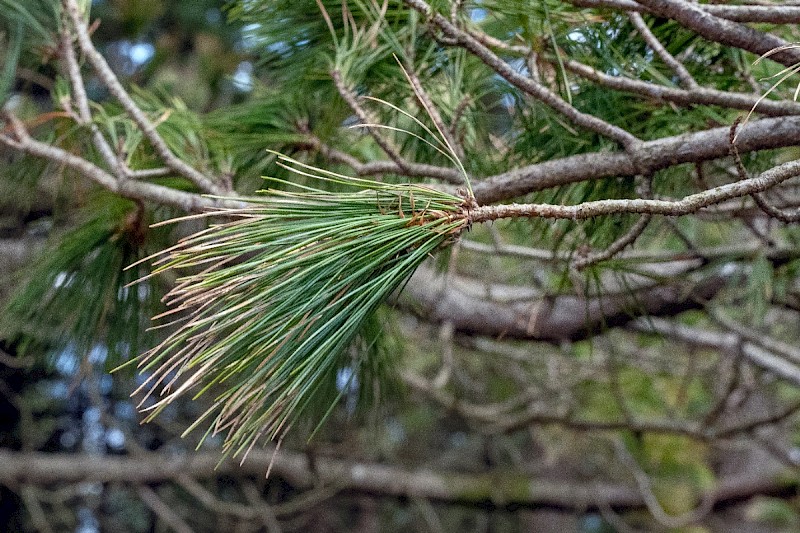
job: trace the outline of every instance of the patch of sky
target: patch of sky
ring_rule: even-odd
[[[261,38],[258,33],[261,28],[261,24],[255,23],[245,25],[241,29],[241,36],[236,47],[240,51],[252,51],[257,47],[261,40]]]
[[[110,394],[113,388],[113,377],[109,374],[102,374],[99,378],[99,387],[101,394],[107,395]]]
[[[351,128],[361,123],[359,118],[355,115],[351,115],[346,118],[342,121],[342,126],[346,128]],[[361,130],[360,133],[366,135],[366,128],[358,128],[356,129]]]
[[[789,458],[792,462],[796,464],[800,464],[800,448],[796,447],[792,447],[788,452]]]
[[[77,492],[81,495],[84,496],[100,496],[103,492],[103,484],[98,482],[87,482],[79,484]]]
[[[95,515],[93,510],[88,507],[80,507],[75,514],[78,519],[78,524],[75,529],[75,533],[100,533],[100,523]],[[78,493],[85,497],[91,497],[95,498],[103,494],[103,483],[83,483],[78,486]]]
[[[53,381],[45,384],[46,389],[50,396],[56,399],[66,399],[69,394],[69,388],[66,382],[60,381]]]
[[[126,39],[114,43],[109,46],[110,51],[121,59],[120,64],[116,66],[123,74],[128,76],[132,75],[153,58],[155,54],[155,46],[151,43],[140,41],[132,41]]]
[[[513,95],[513,92],[505,89],[511,89],[512,85],[504,78],[498,74],[492,76],[493,81],[502,87],[497,88],[502,92],[500,99],[503,106],[507,108],[511,108],[515,106],[516,102]]]
[[[508,62],[509,66],[522,75],[527,77],[530,75],[530,71],[525,60],[523,59],[513,59]]]
[[[464,446],[467,442],[467,437],[465,433],[460,431],[458,431],[451,434],[449,438],[451,445],[455,447],[460,447]]]
[[[70,429],[62,433],[59,438],[59,443],[62,448],[67,449],[71,449],[77,444],[78,440],[78,435],[76,431]]]
[[[151,291],[150,285],[147,283],[139,283],[137,286],[137,293],[139,301],[143,301],[147,300],[150,295]]]
[[[114,348],[114,352],[124,359],[126,359],[131,356],[131,349],[129,344],[123,341],[120,341],[115,344]]]
[[[136,414],[136,410],[132,403],[128,402],[115,402],[113,409],[114,417],[119,420],[135,420],[137,415]]]
[[[133,63],[138,66],[142,66],[152,59],[155,53],[155,47],[150,43],[144,42],[132,43],[128,49],[128,55]]]
[[[338,370],[336,378],[336,387],[340,392],[358,387],[357,379],[352,368],[350,367],[345,367]]]
[[[116,428],[111,428],[106,432],[105,439],[107,445],[111,448],[117,450],[123,450],[125,443],[125,435],[120,429]]]
[[[22,97],[18,94],[14,93],[9,96],[4,107],[7,111],[12,112],[16,112],[22,102]]]
[[[516,105],[516,101],[512,94],[508,93],[504,93],[501,97],[501,101],[503,106],[507,108],[511,108],[515,106]]]
[[[582,44],[587,42],[587,38],[581,30],[573,30],[567,34],[566,38],[570,41],[577,43],[581,43]]]
[[[353,368],[349,367],[345,367],[338,370],[336,378],[336,386],[339,391],[345,394],[345,404],[347,412],[351,415],[355,412],[357,401],[357,395],[359,384],[358,379]]]
[[[386,421],[386,427],[388,439],[391,443],[396,444],[400,443],[405,441],[406,437],[406,432],[404,427],[402,423],[396,418],[392,417]]]
[[[291,49],[288,43],[284,41],[280,41],[278,42],[272,43],[267,46],[266,49],[269,52],[278,55],[282,55],[287,53]]]
[[[84,412],[83,418],[83,438],[81,441],[81,447],[84,452],[92,454],[103,454],[105,451],[105,440],[106,432],[99,420],[100,416],[99,409],[93,407]],[[92,411],[97,411],[96,415]]]
[[[70,275],[65,272],[59,272],[56,277],[54,281],[54,287],[56,288],[67,287],[71,286],[74,280],[74,274]]]
[[[101,415],[100,410],[96,407],[88,407],[84,412],[82,416],[84,423],[88,425],[92,425],[96,424],[100,421]]]
[[[135,382],[137,386],[139,386],[143,384],[150,378],[152,374],[149,372],[137,372],[135,375]]]
[[[99,533],[99,523],[97,519],[94,515],[91,509],[83,507],[78,510],[77,514],[79,523],[75,530],[75,533]]]
[[[57,372],[63,376],[73,376],[78,370],[82,354],[78,353],[77,347],[74,343],[70,343],[56,353],[54,366]],[[89,350],[88,357],[88,361],[93,364],[99,365],[105,363],[108,355],[108,348],[102,345],[95,345]]]
[[[222,21],[222,15],[221,11],[217,8],[208,8],[204,14],[206,22],[213,25],[218,24]]]
[[[215,434],[213,435],[209,435],[204,438],[200,445],[200,447],[212,449],[218,449],[222,445],[223,441],[221,434]]]
[[[581,524],[581,530],[588,532],[597,532],[606,531],[605,526],[603,519],[599,515],[595,514],[587,514],[580,520]]]
[[[126,301],[129,293],[129,287],[127,286],[123,286],[118,288],[117,295],[117,300],[121,302]]]
[[[253,64],[248,61],[242,61],[238,66],[231,78],[234,87],[241,92],[250,92],[253,88]]]
[[[487,18],[488,13],[486,9],[480,8],[475,8],[470,11],[469,15],[471,21],[477,23],[481,22]]]
[[[89,353],[89,361],[94,364],[101,364],[105,362],[107,358],[108,354],[108,348],[103,345],[96,345],[92,347]]]
[[[79,362],[77,354],[77,350],[74,344],[68,344],[55,356],[55,368],[62,376],[71,376],[77,371]]]

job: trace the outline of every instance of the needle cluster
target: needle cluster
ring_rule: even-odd
[[[166,297],[170,310],[156,318],[175,330],[165,340],[139,358],[139,367],[149,376],[140,389],[149,390],[141,404],[153,417],[176,398],[191,392],[196,397],[212,389],[216,395],[212,406],[188,431],[211,418],[209,433],[226,433],[225,451],[234,455],[247,450],[262,437],[276,439],[308,412],[319,391],[329,386],[342,362],[341,354],[348,352],[368,319],[393,291],[397,290],[431,253],[453,241],[469,223],[465,199],[421,185],[395,185],[339,175],[282,157],[283,164],[294,172],[334,184],[350,192],[335,192],[291,184],[292,191],[268,190],[264,196],[248,200],[248,208],[220,209],[206,215],[217,221],[210,227],[184,239],[163,254],[153,274],[171,270],[179,273],[178,283]]]

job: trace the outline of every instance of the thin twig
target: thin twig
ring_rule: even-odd
[[[260,493],[252,482],[245,482],[243,485],[243,491],[246,497],[260,518],[268,533],[281,533],[282,529],[274,511],[262,498]]]
[[[253,520],[257,514],[254,508],[249,506],[233,502],[224,501],[219,499],[196,480],[190,476],[182,475],[175,480],[181,488],[182,488],[204,506],[215,513],[234,516],[246,520]]]
[[[409,79],[415,94],[422,104],[425,110],[433,122],[437,129],[456,153],[459,158],[463,158],[464,154],[463,147],[456,140],[451,132],[452,130],[445,125],[443,118],[425,90],[414,69],[409,66],[405,70]]]
[[[140,485],[137,489],[140,498],[151,510],[159,518],[168,526],[177,533],[193,533],[192,528],[188,526],[184,520],[149,487],[145,485]]]
[[[752,420],[740,422],[728,428],[723,428],[716,432],[717,438],[727,438],[737,434],[747,433],[759,428],[767,426],[772,426],[782,422],[796,414],[800,411],[800,401],[796,401],[769,415],[756,418]]]
[[[628,231],[613,242],[604,250],[573,259],[572,267],[578,270],[581,270],[598,263],[612,258],[634,242],[642,234],[649,224],[652,219],[652,215],[648,214],[644,214],[634,223]]]
[[[795,212],[787,212],[769,204],[760,193],[754,193],[750,195],[756,204],[765,214],[786,224],[791,224],[800,221],[800,209],[795,210]],[[747,179],[747,173],[736,145],[736,131],[740,123],[741,117],[738,117],[731,126],[730,137],[730,153],[733,159],[739,180]]]
[[[599,85],[613,89],[637,94],[642,96],[672,103],[686,107],[700,105],[714,105],[747,111],[754,110],[761,115],[776,116],[796,115],[800,114],[800,103],[788,100],[776,100],[762,99],[761,95],[728,91],[721,91],[716,89],[696,86],[690,89],[685,89],[666,86],[622,76],[613,76],[572,59],[567,59],[563,63],[567,70]]]
[[[703,425],[709,427],[713,426],[730,405],[733,396],[740,384],[741,367],[743,356],[741,343],[739,343],[734,350],[727,350],[734,352],[734,358],[729,357],[728,354],[721,350],[720,364],[725,364],[727,370],[726,383],[723,387],[723,392],[708,410],[703,418]],[[719,383],[719,373],[717,373],[715,383]]]
[[[637,145],[642,141],[622,128],[609,123],[595,116],[581,112],[557,95],[545,87],[537,83],[531,78],[516,71],[487,47],[467,32],[460,29],[439,13],[435,12],[431,6],[423,0],[405,0],[406,4],[427,17],[442,33],[446,38],[450,39],[459,46],[466,49],[481,60],[489,67],[516,87],[560,113],[575,124],[613,140],[627,149]]]
[[[565,59],[560,62],[569,71],[583,78],[594,82],[602,86],[639,95],[648,98],[672,103],[680,106],[713,105],[748,111],[754,110],[760,114],[768,116],[800,115],[800,103],[789,100],[773,100],[765,99],[759,94],[753,94],[719,90],[696,85],[684,88],[671,87],[618,75],[614,76],[573,59]],[[487,47],[500,49],[507,53],[527,57],[532,79],[537,80],[536,69],[532,69],[530,58],[534,52],[526,45],[511,45],[475,29],[468,29],[469,34]],[[675,57],[676,63],[681,64]]]
[[[697,248],[693,245],[689,250],[668,250],[660,251],[638,250],[623,251],[617,257],[621,260],[645,265],[658,263],[681,262],[696,259],[700,259],[707,263],[713,260],[725,259],[736,260],[751,258],[763,252],[769,259],[800,257],[800,250],[789,248],[779,248],[766,251],[761,243],[744,243],[736,245],[702,248]],[[467,239],[461,239],[460,246],[464,249],[481,253],[514,257],[539,261],[558,263],[571,260],[570,252],[557,252],[550,250],[502,243],[486,244]]]
[[[800,221],[800,208],[797,208],[790,212],[778,208],[768,203],[762,194],[754,193],[751,196],[756,204],[765,214],[782,222],[785,224],[793,224]]]
[[[218,195],[226,195],[229,191],[218,185],[210,178],[189,165],[174,154],[162,137],[158,133],[155,126],[145,114],[136,104],[124,88],[105,59],[94,46],[77,4],[75,0],[64,0],[66,9],[72,21],[78,42],[84,55],[94,69],[100,80],[120,103],[127,113],[139,127],[142,133],[148,140],[165,164],[177,173],[187,178],[198,187],[201,191]]]
[[[787,359],[785,355],[774,353],[751,342],[740,343],[740,337],[730,333],[723,333],[696,328],[666,321],[656,317],[649,317],[647,321],[634,322],[632,328],[643,332],[658,333],[673,339],[693,345],[710,348],[728,353],[740,346],[742,357],[752,365],[770,372],[774,375],[795,385],[800,385],[800,367]]]
[[[35,528],[41,533],[53,533],[54,529],[49,522],[37,495],[37,488],[26,484],[20,490],[20,495]]]
[[[298,148],[318,150],[329,161],[348,165],[357,176],[373,176],[387,174],[394,174],[412,177],[426,177],[458,185],[463,185],[463,177],[455,168],[405,161],[402,169],[396,162],[385,160],[370,161],[365,163],[360,161],[355,157],[345,152],[336,149],[328,145],[312,134],[307,133],[307,138],[305,143],[299,145]]]
[[[711,312],[708,314],[711,321],[728,330],[745,340],[780,356],[795,364],[800,365],[800,350],[792,344],[781,341],[763,333],[747,327],[729,318],[718,312]]]
[[[696,4],[680,0],[637,0],[638,4],[659,15],[672,19],[710,41],[742,49],[758,55],[769,55],[769,59],[788,67],[794,67],[800,60],[800,50],[795,48],[787,47],[788,42],[774,34],[762,32],[749,26],[718,17],[702,9]],[[776,48],[781,51],[775,53]]]
[[[13,132],[13,136],[0,132],[0,143],[17,151],[24,152],[72,169],[110,191],[127,198],[151,201],[164,205],[172,205],[186,211],[195,212],[202,211],[207,208],[221,205],[218,201],[195,194],[149,183],[129,180],[119,181],[115,177],[91,162],[55,146],[35,140],[26,131],[23,124],[12,113],[4,113],[3,116]],[[241,202],[231,202],[230,205],[241,205]]]
[[[93,121],[88,98],[72,41],[72,36],[68,28],[69,27],[65,15],[62,22],[61,39],[61,52],[65,65],[65,69],[72,88],[72,96],[78,112],[76,119],[78,123],[90,130],[93,143],[108,167],[113,170],[119,179],[124,179],[130,171],[116,155],[110,145],[97,126]],[[70,104],[65,104],[66,108]]]
[[[722,185],[709,190],[687,196],[679,200],[635,199],[614,199],[590,201],[570,206],[543,204],[508,204],[476,207],[470,211],[472,223],[483,222],[505,218],[533,217],[580,220],[604,215],[626,213],[657,214],[672,216],[681,216],[695,213],[703,208],[731,199],[749,195],[767,190],[787,180],[800,175],[800,160],[788,162],[768,170],[756,177],[729,184]]]
[[[666,49],[652,32],[640,14],[634,11],[632,11],[627,14],[636,29],[648,45],[662,60],[668,66],[675,72],[684,87],[688,89],[696,89],[700,87],[683,64],[679,61]]]
[[[631,150],[612,152],[590,152],[542,162],[508,170],[502,173],[479,180],[473,184],[475,195],[479,203],[492,203],[555,187],[607,177],[646,175],[684,163],[695,163],[729,156],[729,127],[725,126],[645,142]],[[749,123],[738,132],[737,149],[742,153],[797,145],[800,140],[800,116],[768,118]]]
[[[697,8],[715,16],[735,22],[748,23],[754,23],[759,22],[763,23],[784,24],[800,23],[800,6],[783,6],[771,3],[767,5],[730,5],[708,4],[694,4]],[[654,13],[652,9],[633,0],[568,0],[572,4],[579,7],[613,9],[622,10],[626,12],[635,11],[639,12]]]
[[[370,135],[380,147],[389,157],[402,171],[407,172],[407,162],[400,156],[399,152],[388,139],[384,138],[372,125],[377,123],[359,103],[357,95],[348,87],[342,77],[341,73],[337,70],[332,70],[331,76],[338,91],[342,97],[364,126]]]
[[[578,418],[568,411],[559,413],[551,409],[531,406],[529,394],[524,394],[503,403],[479,405],[457,398],[444,390],[436,388],[434,384],[412,372],[406,371],[401,374],[405,384],[415,390],[424,393],[427,398],[448,409],[480,425],[478,429],[487,434],[508,433],[533,425],[557,425],[577,431],[608,431],[627,430],[660,434],[677,434],[704,441],[711,439],[713,435],[694,421],[688,420],[659,419],[641,420],[631,417],[621,420],[593,420]]]
[[[647,507],[653,517],[662,524],[670,528],[681,528],[697,522],[709,514],[713,510],[714,500],[712,493],[707,493],[697,508],[684,514],[677,516],[670,515],[666,513],[652,490],[652,483],[648,475],[641,468],[620,439],[614,439],[616,455],[620,460],[632,473]]]
[[[151,178],[168,176],[172,171],[171,169],[163,167],[159,167],[161,168],[144,169],[132,171],[129,176],[132,179],[147,179]]]
[[[653,216],[649,214],[645,214],[640,217],[626,233],[616,239],[604,250],[597,252],[584,255],[573,260],[571,267],[580,270],[603,261],[610,259],[630,245],[642,234],[649,224]],[[638,191],[643,198],[652,198],[652,176],[646,176],[637,188]]]

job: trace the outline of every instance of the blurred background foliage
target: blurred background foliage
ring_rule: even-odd
[[[417,67],[420,80],[462,144],[464,165],[471,176],[488,176],[534,162],[614,148],[606,138],[579,130],[490,71],[475,56],[432,42],[421,19],[397,2],[322,0],[163,1],[96,0],[91,2],[93,41],[180,158],[230,179],[239,194],[252,194],[263,187],[261,176],[287,177],[267,147],[340,172],[348,169],[307,148],[308,134],[365,162],[386,158],[374,141],[353,124],[352,112],[331,82],[331,70],[340,71],[352,93],[384,99],[426,120],[395,59]],[[0,238],[40,251],[35,261],[1,265],[0,299],[5,309],[0,325],[0,384],[0,445],[8,449],[129,455],[153,450],[187,453],[200,437],[175,438],[207,408],[206,400],[170,405],[155,422],[142,426],[129,394],[144,379],[127,368],[110,375],[107,371],[138,353],[159,335],[146,329],[172,279],[157,279],[129,288],[145,269],[122,270],[201,226],[195,222],[154,230],[148,225],[181,214],[174,209],[120,200],[54,165],[4,150],[0,162]],[[727,353],[675,349],[660,336],[622,330],[561,345],[447,336],[439,327],[394,307],[381,310],[393,351],[407,370],[427,376],[449,375],[442,390],[452,397],[498,406],[534,386],[550,395],[545,405],[591,421],[630,417],[700,419],[713,410]],[[667,513],[688,513],[719,476],[720,449],[701,439],[631,430],[592,433],[547,424],[498,433],[483,431],[456,410],[426,400],[423,394],[393,394],[389,405],[365,420],[353,414],[357,398],[345,398],[309,445],[305,439],[313,424],[290,436],[284,446],[320,450],[330,455],[471,472],[522,468],[535,475],[583,480],[629,478],[609,471],[617,439],[652,480],[653,492]],[[489,34],[530,46],[541,58],[539,65],[511,58],[513,69],[528,74],[534,66],[545,85],[579,110],[611,122],[646,140],[731,124],[741,112],[716,106],[675,107],[579,81],[562,66],[569,59],[615,74],[677,87],[673,72],[639,38],[627,16],[578,9],[562,1],[464,1],[463,16]],[[658,252],[725,246],[731,248],[687,273],[642,269],[635,261],[613,260],[591,267],[575,281],[564,262],[555,265],[461,249],[442,259],[445,268],[482,281],[536,286],[550,295],[615,291],[629,295],[626,308],[637,309],[629,278],[664,281],[734,269],[733,278],[715,299],[713,309],[682,314],[680,324],[707,327],[717,311],[797,345],[797,325],[776,320],[772,304],[797,298],[797,255],[775,260],[760,251],[741,255],[736,240],[754,230],[745,219],[685,217],[649,227],[637,241],[641,251]],[[0,45],[5,58],[0,95],[39,139],[76,151],[85,150],[87,133],[59,110],[70,89],[59,72],[54,41],[58,20],[51,0],[0,1]],[[342,531],[510,531],[566,527],[585,532],[614,531],[613,521],[600,514],[552,516],[342,494],[298,512],[285,524],[287,530]],[[672,21],[650,17],[650,28],[702,85],[726,91],[767,91],[779,67],[744,52],[705,41]],[[88,484],[67,489],[39,505],[56,531],[166,531],[130,487]],[[611,216],[585,222],[525,220],[474,228],[468,239],[480,244],[532,245],[571,257],[581,246],[604,249],[636,221],[633,216]],[[98,125],[136,170],[156,167],[158,159],[100,82],[86,69],[86,85]],[[557,204],[634,196],[639,182],[613,177],[546,189],[519,200]],[[798,525],[797,499],[761,497],[731,515],[752,521],[754,531],[790,531]],[[160,492],[198,532],[231,528],[230,517],[201,507],[182,489],[168,485]],[[737,365],[734,380],[750,382],[755,403],[790,404],[800,397],[797,389]],[[0,530],[37,530],[29,497],[4,488],[0,494]],[[678,197],[696,190],[689,164],[662,171],[651,180],[654,195]],[[390,134],[399,152],[413,161],[449,165],[445,158],[413,135]],[[300,493],[283,479],[253,480],[263,500],[275,505],[290,501]],[[796,147],[746,155],[743,163],[754,173],[798,156]],[[364,101],[377,122],[425,135],[417,125],[385,105]],[[242,501],[244,492],[238,481],[222,477],[204,486],[224,503]],[[768,227],[769,238],[797,249],[800,235],[797,225]],[[737,180],[723,164],[711,163],[707,178],[713,185]],[[169,174],[152,182],[193,191],[187,180]],[[653,526],[648,514],[636,511],[625,517],[635,526]],[[781,435],[796,453],[800,435],[795,424]],[[735,460],[756,464],[761,458],[737,449]],[[790,99],[794,87],[786,84],[769,97]],[[789,40],[797,40],[794,30],[769,27]],[[221,439],[211,436],[202,446],[215,450]],[[710,524],[680,531],[712,531]]]

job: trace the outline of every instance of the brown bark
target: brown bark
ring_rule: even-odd
[[[422,267],[412,277],[404,292],[410,299],[400,298],[401,305],[430,321],[452,323],[455,330],[463,333],[552,342],[584,339],[606,328],[621,326],[641,315],[674,315],[684,311],[701,307],[700,303],[713,297],[725,284],[724,277],[713,275],[694,283],[687,281],[642,288],[629,293],[609,294],[592,298],[584,298],[573,295],[562,295],[544,298],[534,290],[526,287],[484,284],[467,278],[457,277],[446,278],[431,269]]]

